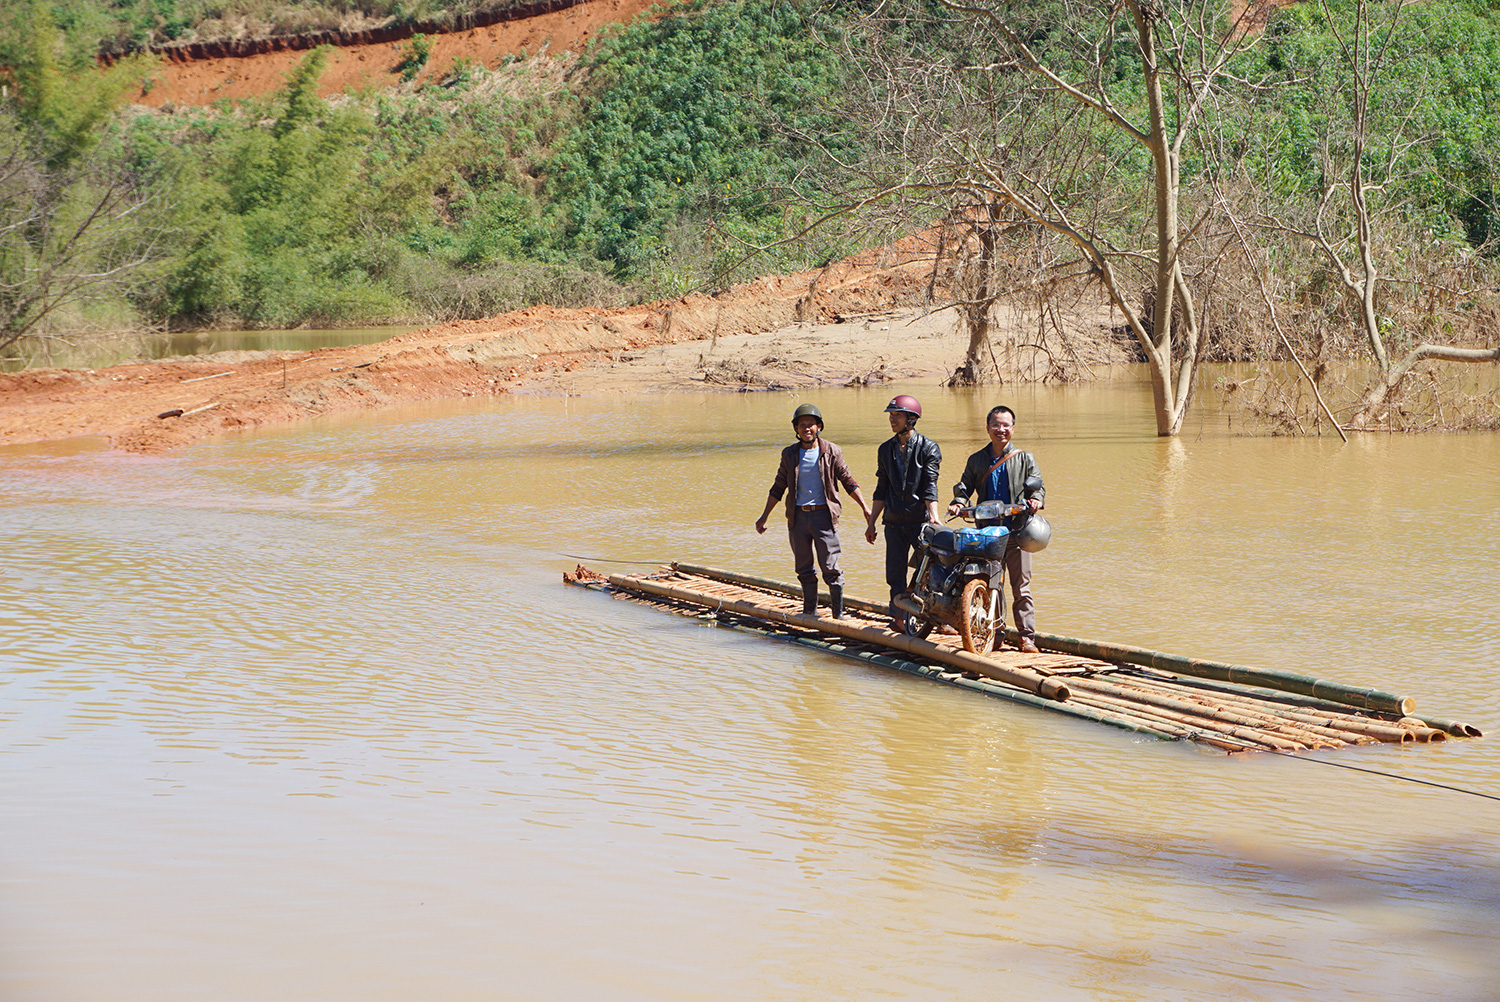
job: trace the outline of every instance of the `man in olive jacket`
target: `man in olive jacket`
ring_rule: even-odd
[[[1003,405],[992,408],[986,417],[986,428],[991,443],[973,454],[967,460],[963,477],[954,488],[954,497],[948,509],[950,516],[966,507],[971,496],[977,491],[980,502],[997,500],[1007,504],[1026,503],[1033,514],[1044,507],[1045,489],[1038,489],[1034,495],[1026,496],[1023,485],[1030,476],[1040,477],[1039,467],[1031,453],[1013,448],[1011,441],[1015,426],[1015,411]],[[1011,544],[1005,555],[1006,572],[1012,592],[1014,616],[1018,634],[1017,649],[1026,653],[1039,653],[1035,641],[1035,611],[1030,589],[1031,571],[1031,553]]]
[[[763,535],[770,512],[785,494],[790,545],[794,556],[796,574],[803,587],[803,615],[815,615],[818,598],[818,575],[814,568],[814,557],[829,589],[832,618],[842,618],[844,576],[839,564],[841,546],[836,529],[841,511],[838,488],[841,483],[868,519],[870,511],[838,445],[822,439],[823,420],[820,410],[813,404],[803,404],[795,410],[792,423],[798,441],[782,450],[778,470],[763,511],[754,526]]]
[[[877,482],[867,523],[866,538],[872,544],[877,536],[876,520],[884,515],[886,546],[885,572],[891,598],[908,591],[908,565],[911,553],[918,543],[922,526],[927,522],[938,523],[938,482],[941,452],[937,443],[915,431],[916,422],[921,415],[921,405],[913,396],[902,394],[892,399],[885,409],[894,435],[880,445],[877,454]],[[889,607],[893,618],[890,629],[904,633],[907,615],[893,604]]]

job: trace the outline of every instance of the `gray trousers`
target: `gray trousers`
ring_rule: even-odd
[[[1032,566],[1031,553],[1012,545],[1007,551],[1005,558],[1006,574],[1010,584],[1015,624],[1018,632],[1023,637],[1032,637],[1035,633],[1035,615],[1030,586]]]
[[[814,568],[815,558],[824,580],[830,587],[843,585],[844,576],[839,564],[841,545],[829,510],[825,507],[810,511],[796,509],[789,525],[789,539],[795,562],[796,576],[805,587],[816,588],[818,575]]]

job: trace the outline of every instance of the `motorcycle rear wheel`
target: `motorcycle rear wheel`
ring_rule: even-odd
[[[958,631],[964,649],[970,653],[983,654],[990,650],[996,635],[995,625],[990,619],[990,587],[984,580],[977,578],[966,583],[960,597]]]
[[[931,633],[934,628],[933,622],[921,617],[910,615],[906,620],[905,631],[907,635],[922,639],[926,639]]]

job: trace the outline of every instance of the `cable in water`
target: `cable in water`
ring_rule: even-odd
[[[1500,796],[1492,794],[1384,771],[1316,758],[1309,758],[1292,753],[1267,748],[1273,754],[1306,762],[1310,762],[1358,771],[1388,778],[1392,778],[1489,799],[1500,801]]]

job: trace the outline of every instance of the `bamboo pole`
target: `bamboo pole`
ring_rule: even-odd
[[[1133,683],[1155,687],[1163,691],[1178,692],[1186,686],[1215,694],[1215,698],[1255,708],[1259,711],[1309,721],[1315,718],[1328,721],[1335,727],[1341,727],[1344,721],[1361,720],[1368,724],[1400,727],[1409,731],[1419,743],[1443,742],[1448,734],[1461,737],[1482,737],[1478,729],[1458,721],[1401,717],[1394,721],[1383,721],[1349,716],[1355,710],[1347,705],[1261,688],[1169,675],[1157,676],[1134,674],[1129,677]]]
[[[1318,733],[1327,733],[1354,744],[1363,744],[1351,735],[1363,736],[1368,741],[1404,742],[1411,741],[1446,741],[1448,734],[1415,717],[1404,717],[1394,721],[1373,720],[1367,717],[1356,717],[1349,712],[1278,703],[1267,705],[1247,696],[1220,696],[1220,703],[1233,706],[1246,714],[1259,715],[1269,721],[1290,721]],[[1175,693],[1175,688],[1165,682],[1142,682],[1156,692]]]
[[[1244,684],[1255,684],[1370,710],[1409,716],[1415,708],[1415,699],[1368,688],[1352,686],[1287,671],[1257,668],[1167,654],[1138,647],[1039,633],[1034,637],[1039,647],[1099,660],[1146,666],[1154,669]]]
[[[1149,721],[1118,714],[1101,713],[1098,709],[1078,705],[1071,693],[1066,703],[1048,699],[1027,692],[1000,686],[988,680],[981,680],[973,682],[961,678],[953,684],[967,685],[991,695],[1065,714],[1080,719],[1102,724],[1164,740],[1178,740],[1181,736]]]
[[[1264,728],[1275,724],[1259,714],[1249,714],[1226,708],[1214,708],[1169,696],[1141,691],[1133,695],[1134,700],[1195,718],[1236,727]],[[1074,689],[1080,692],[1093,692],[1120,697],[1120,687],[1097,679],[1073,678]],[[1408,733],[1405,739],[1412,740]]]
[[[1185,730],[1171,731],[1138,717],[1101,713],[1094,709],[1075,705],[1073,695],[1065,702],[1048,699],[984,678],[974,679],[944,669],[936,679],[945,683],[1025,705],[1041,708],[1091,722],[1098,723],[1161,740],[1174,741],[1185,737]],[[786,638],[795,643],[853,659],[884,666],[926,678],[932,678],[939,670],[887,654],[833,644],[823,638],[803,635],[793,635]],[[1243,744],[1219,743],[1227,751],[1245,751]],[[768,636],[777,635],[766,630],[743,624],[735,625]]]
[[[1252,740],[1277,747],[1276,741],[1288,742],[1296,747],[1281,750],[1304,750],[1330,741],[1329,736],[1319,735],[1300,729],[1280,726],[1273,721],[1258,719],[1252,715],[1235,714],[1208,707],[1189,704],[1171,705],[1177,701],[1166,699],[1138,698],[1141,694],[1091,686],[1075,688],[1075,698],[1086,696],[1117,701],[1139,708],[1140,712],[1150,713],[1199,727],[1230,734],[1244,740]]]
[[[1446,741],[1448,736],[1445,731],[1429,727],[1424,721],[1414,717],[1403,717],[1395,722],[1396,726],[1406,729],[1413,733],[1418,741],[1425,743]]]
[[[1446,740],[1446,735],[1422,725],[1412,726],[1357,717],[1335,711],[1301,708],[1293,706],[1259,707],[1258,712],[1284,719],[1301,722],[1310,726],[1324,728],[1354,734],[1367,735],[1381,741],[1399,743],[1413,740],[1425,743],[1434,740]]]
[[[1257,728],[1215,719],[1211,717],[1177,712],[1164,708],[1135,703],[1105,692],[1080,689],[1074,692],[1074,700],[1089,705],[1112,709],[1116,712],[1134,712],[1160,722],[1160,726],[1175,726],[1189,732],[1183,735],[1198,740],[1193,734],[1212,735],[1236,739],[1253,747],[1274,749],[1279,751],[1294,752],[1307,750],[1308,745]]]
[[[1457,721],[1409,716],[1411,700],[1376,690],[1349,686],[1300,675],[1168,655],[1143,649],[1039,633],[1039,647],[1101,661],[1110,678],[1068,675],[1072,685],[1036,671],[1005,666],[985,658],[880,629],[785,611],[711,587],[680,587],[639,577],[613,576],[606,579],[611,586],[765,622],[777,623],[905,652],[949,667],[935,670],[960,673],[943,681],[1165,739],[1192,739],[1233,752],[1256,747],[1290,751],[1371,742],[1443,741],[1447,735],[1479,737],[1479,729]],[[801,586],[692,564],[672,564],[677,573],[739,588],[748,588],[800,600]],[[793,636],[796,640],[851,657],[886,662],[931,677],[935,669],[883,655],[844,648],[815,637]],[[883,615],[887,606],[846,596],[845,607]],[[1350,707],[1397,717],[1394,721],[1354,716]],[[963,677],[964,671],[981,676],[979,682]],[[1084,705],[1060,706],[1070,698]]]
[[[1349,711],[1336,711],[1276,704],[1269,705],[1256,701],[1250,696],[1219,695],[1219,703],[1237,708],[1240,712],[1252,714],[1274,720],[1292,721],[1319,731],[1338,733],[1343,741],[1345,733],[1363,735],[1381,741],[1397,743],[1413,740],[1424,742],[1435,740],[1445,740],[1446,736],[1417,722],[1417,726],[1401,725],[1351,716]],[[1145,682],[1134,680],[1154,691],[1165,693],[1177,693],[1176,689],[1164,682]]]
[[[1185,709],[1180,712],[1184,719],[1222,721],[1238,726],[1247,726],[1315,749],[1338,747],[1375,740],[1367,737],[1355,737],[1331,728],[1282,719],[1247,708],[1207,704],[1199,704],[1203,709],[1196,713]],[[1120,697],[1134,700],[1135,693]],[[1175,712],[1164,709],[1160,712]]]
[[[1445,718],[1428,717],[1419,719],[1428,726],[1454,736],[1479,738],[1483,736],[1483,732],[1478,728],[1465,723]]]
[[[1257,705],[1270,704],[1331,711],[1342,715],[1359,709],[1348,704],[1261,686],[1256,686],[1156,670],[1145,666],[1116,664],[1119,670],[1113,677],[1161,685],[1175,691],[1190,690],[1212,694],[1217,697],[1231,696],[1252,702]],[[1366,711],[1388,717],[1395,716],[1381,711]]]
[[[646,579],[621,575],[611,575],[606,578],[612,586],[623,590],[641,592],[726,612],[832,634],[896,649],[994,679],[1049,699],[1064,701],[1070,696],[1070,689],[1064,682],[1035,672],[1004,666],[964,651],[948,649],[918,638],[865,627],[851,625],[843,621],[786,612],[759,604],[705,596],[703,593]]]
[[[1368,736],[1380,741],[1395,743],[1417,741],[1446,740],[1446,735],[1424,726],[1402,726],[1397,722],[1386,722],[1353,716],[1347,711],[1343,712],[1283,705],[1268,706],[1254,702],[1247,698],[1223,697],[1223,704],[1238,707],[1240,712],[1250,713],[1270,719],[1290,721],[1316,729]],[[1161,686],[1162,691],[1171,691],[1169,687]]]
[[[1347,685],[1287,671],[1256,668],[1170,654],[1132,646],[1085,640],[1052,634],[1038,633],[1034,636],[1040,648],[1106,661],[1146,666],[1160,670],[1242,684],[1256,685],[1381,712],[1407,716],[1415,709],[1415,700],[1374,689]],[[760,588],[795,596],[801,594],[800,587],[777,581],[693,564],[677,563],[673,567],[685,573]],[[880,614],[886,612],[888,606],[846,596],[844,605]]]
[[[674,562],[672,568],[682,573],[774,592],[800,598],[802,592],[800,586],[765,578],[691,564]],[[844,607],[879,614],[886,614],[889,606],[845,595]],[[829,596],[826,590],[820,590],[820,600],[827,601]]]
[[[1212,746],[1231,753],[1248,750],[1265,750],[1267,745],[1235,740],[1200,727],[1190,726],[1181,722],[1160,717],[1140,716],[1114,705],[1091,694],[1076,693],[1067,705],[1074,706],[1081,705],[1098,710],[1107,710],[1128,719],[1138,719],[1146,726],[1159,729],[1171,735],[1177,740],[1187,740]]]
[[[1071,703],[1107,710],[1126,718],[1138,720],[1171,732],[1181,738],[1192,738],[1201,733],[1208,733],[1200,726],[1196,726],[1201,722],[1188,720],[1181,715],[1174,715],[1162,710],[1097,693],[1079,690],[1073,693]]]

